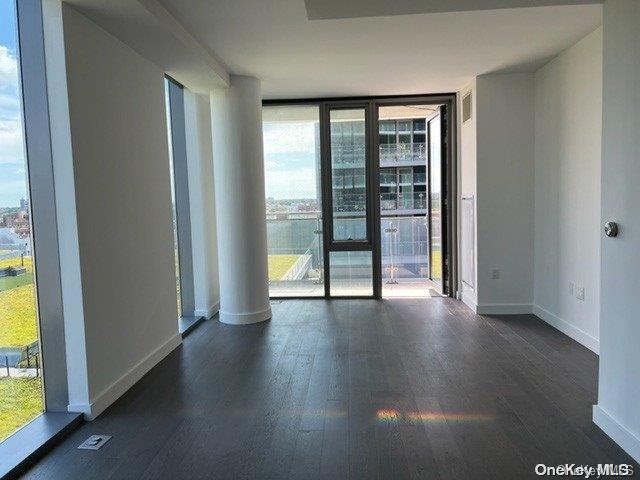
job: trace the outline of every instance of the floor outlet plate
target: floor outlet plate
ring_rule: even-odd
[[[113,437],[109,435],[92,435],[80,445],[77,447],[78,449],[95,450],[99,449]]]

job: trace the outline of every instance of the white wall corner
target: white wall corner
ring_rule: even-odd
[[[461,298],[462,302],[470,308],[474,313],[478,313],[477,310],[477,303],[475,298],[467,292],[466,292],[464,288],[462,290]]]
[[[113,403],[124,394],[155,366],[177,347],[182,343],[182,337],[178,332],[144,358],[113,383],[97,395],[87,403],[79,403],[71,404],[67,407],[69,412],[83,413],[85,420],[90,421],[96,418]]]
[[[205,319],[209,319],[216,315],[219,311],[221,303],[217,302],[213,305],[208,307],[196,307],[194,314],[197,317],[204,317]]]
[[[631,456],[638,462],[640,462],[640,435],[631,431],[624,426],[603,408],[599,405],[593,405],[593,422],[607,435],[613,440]]]

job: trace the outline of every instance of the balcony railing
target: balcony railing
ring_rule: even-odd
[[[403,144],[383,144],[379,146],[380,158],[380,163],[422,162],[426,162],[426,143]]]
[[[422,193],[404,194],[387,193],[387,194],[380,194],[380,205],[382,211],[397,210],[422,210],[427,208],[427,199],[426,194]]]
[[[332,168],[360,168],[364,169],[366,164],[366,148],[364,144],[345,144],[347,145],[331,144],[331,152]]]

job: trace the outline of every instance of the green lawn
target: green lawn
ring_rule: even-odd
[[[0,277],[0,292],[24,285],[33,283],[33,272],[31,258],[26,256],[24,259],[24,267],[26,267],[27,272],[26,274],[14,277],[9,276],[5,277]],[[0,260],[0,270],[11,266],[22,266],[22,262],[20,257],[15,258]]]
[[[435,250],[435,248],[432,252],[432,258],[431,256],[432,266],[432,271],[435,275],[436,271],[439,279],[441,277],[442,267],[442,258],[441,251],[439,250]]]
[[[0,260],[0,268],[4,268],[12,266],[21,266],[21,259],[19,256],[14,258]],[[32,264],[30,256],[24,256],[24,265],[27,269],[27,273],[32,271]]]
[[[8,378],[4,377],[0,379],[0,442],[8,436],[43,411],[41,380],[40,378]]]
[[[10,276],[4,277],[0,277],[0,292],[25,285],[32,284],[33,282],[33,273],[26,273],[26,274],[14,277]]]
[[[37,327],[32,265],[30,257],[24,257],[24,265],[27,270],[26,274],[15,277],[0,277],[0,347],[21,347],[29,344],[37,340]],[[5,268],[9,266],[21,266],[21,259],[17,258],[0,260],[0,268]]]
[[[37,340],[37,326],[34,293],[34,289],[32,284],[28,284],[4,291],[0,291],[0,346],[5,347],[20,347],[25,346]]]
[[[27,270],[27,274],[14,277],[0,277],[0,347],[23,347],[37,340],[37,327],[32,265],[30,257],[25,257],[24,264]],[[1,441],[43,411],[41,378],[11,378],[1,377],[0,382],[0,441]],[[11,259],[0,260],[0,268],[5,268],[11,266],[22,266],[20,257]]]
[[[281,279],[294,264],[298,259],[300,255],[268,255],[268,263],[269,281],[276,281]]]

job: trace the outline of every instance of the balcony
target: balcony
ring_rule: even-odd
[[[425,143],[419,143],[407,144],[402,143],[398,144],[382,144],[379,146],[380,164],[384,166],[402,164],[412,164],[416,163],[425,164],[427,157],[427,147]]]
[[[401,194],[389,193],[380,195],[380,203],[381,211],[406,210],[425,210],[427,207],[427,198],[425,192],[415,193],[411,194]]]

